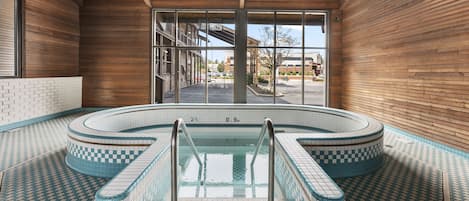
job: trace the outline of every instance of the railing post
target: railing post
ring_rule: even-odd
[[[188,131],[186,126],[182,118],[179,118],[174,122],[171,137],[171,201],[177,201],[178,197],[178,161],[178,142],[179,132],[181,129],[185,136],[185,138],[198,162],[201,169],[202,169],[203,165],[203,164],[200,158],[199,153],[195,146],[194,141],[193,143],[192,137]]]
[[[173,201],[177,201],[178,191],[178,176],[177,178],[178,156],[177,150],[178,144],[178,140],[179,126],[180,122],[178,118],[174,123],[172,132],[171,137],[171,200]]]
[[[264,137],[266,132],[268,133],[269,137],[269,152],[268,173],[268,201],[273,201],[274,199],[274,185],[275,177],[274,173],[275,165],[275,139],[273,125],[271,119],[267,118],[266,118],[263,123],[262,129],[261,130],[256,148],[250,166],[251,164],[251,172],[253,172],[254,164],[263,141],[264,141]],[[254,181],[254,174],[251,174],[251,178],[252,184]],[[253,191],[254,192],[255,188]]]
[[[275,177],[274,173],[275,167],[275,139],[273,127],[272,123],[270,120],[266,123],[268,124],[267,127],[269,135],[269,168],[268,175],[269,173],[268,194],[268,201],[274,201],[274,185]]]

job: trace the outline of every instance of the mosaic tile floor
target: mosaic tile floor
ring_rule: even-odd
[[[14,131],[0,133],[0,171],[3,171],[3,178],[0,189],[0,201],[35,200],[93,200],[96,191],[107,182],[107,180],[88,176],[75,172],[66,166],[64,159],[66,152],[65,148],[67,124],[81,114],[77,114],[55,119],[13,130]]]
[[[108,181],[105,179],[97,178],[84,175],[74,171],[67,167],[64,162],[64,158],[66,153],[66,149],[61,149],[36,158],[20,166],[5,171],[4,175],[2,188],[0,192],[0,200],[87,200],[92,200],[96,191]]]
[[[4,170],[18,164],[29,160],[42,154],[61,149],[65,147],[67,127],[68,123],[80,116],[84,114],[79,114],[71,115],[24,127],[4,132],[0,132],[0,171]]]
[[[75,172],[67,167],[64,162],[65,152],[66,124],[80,115],[72,115],[28,126],[9,132],[0,133],[0,180],[3,176],[0,188],[0,201],[21,200],[92,200],[96,191],[108,180],[88,176]],[[385,134],[385,141],[386,163],[381,169],[370,175],[335,180],[345,192],[347,200],[469,200],[469,159],[454,154],[424,143],[387,130]]]
[[[380,169],[374,173],[369,175],[343,179],[336,179],[336,181],[345,193],[348,200],[459,200],[469,200],[469,159],[443,150],[414,139],[404,136],[389,130],[385,130],[384,140],[386,159],[385,165]]]

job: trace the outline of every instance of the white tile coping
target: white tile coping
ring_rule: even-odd
[[[331,133],[309,133],[312,140],[308,144],[344,144],[357,143],[370,140],[367,138],[379,138],[375,135],[384,128],[381,123],[366,116],[353,113],[342,110],[320,107],[298,105],[248,104],[244,105],[232,104],[161,104],[157,105],[141,105],[110,109],[85,115],[71,122],[69,126],[69,135],[84,142],[114,144],[118,145],[141,144],[150,145],[156,136],[146,133],[129,133],[119,131],[157,125],[172,125],[177,118],[184,118],[188,124],[205,124],[248,125],[259,125],[267,116],[276,124],[282,124],[317,128],[331,131]]]
[[[311,200],[344,200],[344,193],[337,185],[306,151],[298,141],[298,139],[303,138],[307,138],[309,134],[297,134],[284,133],[280,134],[276,134],[276,141],[288,157],[289,161],[286,161],[296,168],[297,173],[300,177],[299,183],[305,185],[306,189],[312,194]],[[279,151],[278,149],[275,151]]]
[[[161,155],[164,154],[165,150],[169,149],[169,136],[165,137],[163,136],[158,138],[154,144],[153,144],[137,158],[96,193],[96,197],[111,198],[119,198],[123,199],[136,187],[137,183],[144,175],[144,173],[151,163],[155,162],[158,163],[158,160]]]

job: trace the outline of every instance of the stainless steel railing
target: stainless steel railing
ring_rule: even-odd
[[[191,135],[188,131],[186,126],[182,118],[179,118],[174,122],[171,137],[171,200],[173,201],[177,201],[178,199],[178,143],[178,139],[180,131],[185,135],[185,138],[199,164],[200,169],[203,165],[202,160],[200,159],[198,150],[196,148]]]
[[[263,142],[265,137],[265,134],[268,133],[269,135],[269,154],[268,175],[268,201],[273,201],[274,199],[274,179],[275,181],[274,172],[274,167],[275,163],[274,159],[275,155],[275,136],[272,120],[269,118],[265,118],[261,131],[259,135],[258,142],[250,165],[251,167],[251,181],[253,186],[254,184],[254,177],[253,172],[254,166],[258,153]]]

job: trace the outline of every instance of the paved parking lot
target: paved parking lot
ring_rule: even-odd
[[[208,83],[208,93],[209,103],[233,103],[233,85],[232,80],[214,79]],[[279,80],[277,84],[277,92],[280,92],[283,96],[277,98],[275,103],[282,103],[301,104],[301,80],[288,80],[290,81]],[[308,80],[305,80],[305,104],[312,105],[324,105],[324,82],[320,82]],[[181,88],[181,103],[204,103],[204,99],[205,83],[194,85],[187,87]],[[247,103],[273,103],[273,97],[257,96],[247,89]],[[174,102],[175,98],[173,94],[168,94],[163,101],[166,103]]]

